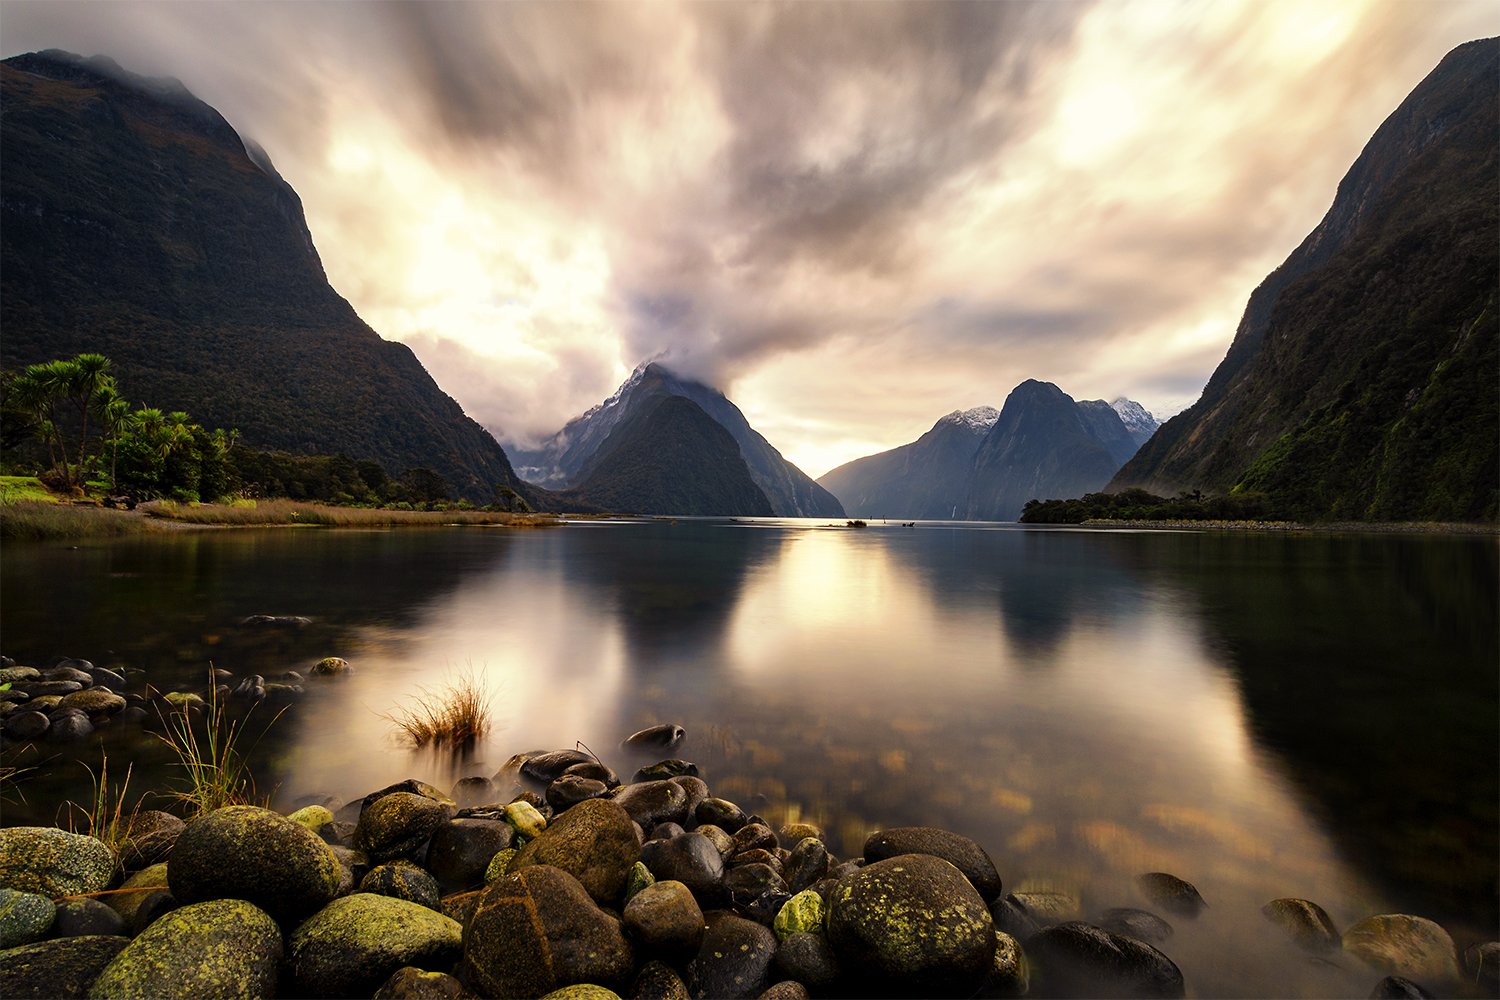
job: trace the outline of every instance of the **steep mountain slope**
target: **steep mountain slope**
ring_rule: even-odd
[[[1127,428],[1116,409],[1104,400],[1083,400],[1077,402],[1081,417],[1090,436],[1105,449],[1119,465],[1129,460],[1139,448],[1139,444]]]
[[[1161,424],[1156,418],[1139,403],[1124,397],[1119,397],[1109,404],[1116,412],[1134,441],[1137,449],[1152,437]]]
[[[854,517],[881,517],[942,520],[963,517],[967,494],[969,469],[975,452],[1000,414],[991,407],[980,407],[965,411],[955,411],[939,419],[931,429],[914,442],[878,454],[860,458],[831,470],[816,481],[839,499],[848,515]]]
[[[738,408],[718,391],[698,382],[678,378],[660,363],[649,362],[639,366],[611,397],[570,422],[539,449],[516,452],[521,477],[546,489],[580,485],[609,450],[605,446],[612,431],[653,397],[674,395],[691,399],[731,434],[738,443],[753,480],[765,492],[777,516],[842,517],[845,513],[835,497],[787,460],[751,426]]]
[[[1007,398],[999,417],[974,456],[964,512],[968,520],[1016,521],[1028,500],[1075,497],[1100,489],[1120,466],[1108,449],[1092,436],[1081,406],[1053,384],[1029,380],[1016,387]]]
[[[600,457],[577,488],[562,494],[614,512],[689,515],[772,516],[772,507],[764,492],[753,482],[737,440],[694,401],[679,395],[655,395],[645,400],[628,418],[618,423],[599,449]]]
[[[298,453],[338,453],[379,462],[395,475],[410,466],[430,466],[470,499],[489,501],[495,485],[521,486],[499,444],[436,385],[407,346],[382,340],[329,285],[304,220],[300,200],[256,147],[254,159],[224,118],[173,80],[152,80],[125,73],[110,60],[50,51],[13,57],[0,64],[0,155],[4,155],[0,194],[0,322],[5,330],[0,356],[7,369],[92,350],[113,358],[121,392],[133,402],[188,412],[204,426],[238,427],[249,446]]]
[[[1499,40],[1486,38],[1455,48],[1378,129],[1342,182],[1329,214],[1295,252],[1253,293],[1230,350],[1196,404],[1168,422],[1108,484],[1111,491],[1138,485],[1161,495],[1188,488],[1267,491],[1285,515],[1304,518],[1496,520],[1499,407],[1496,391],[1497,341],[1496,273],[1500,270],[1497,157],[1500,147]]]

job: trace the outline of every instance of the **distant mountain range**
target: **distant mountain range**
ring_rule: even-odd
[[[91,351],[111,357],[120,390],[132,403],[185,411],[206,427],[238,428],[246,445],[296,454],[339,453],[380,462],[391,475],[413,466],[435,469],[462,497],[489,503],[497,486],[524,488],[499,444],[436,385],[408,347],[381,339],[329,285],[303,216],[301,201],[257,147],[248,147],[219,113],[172,80],[148,79],[125,72],[111,61],[52,50],[13,57],[0,64],[0,249],[1,360],[7,369]]]
[[[585,486],[619,443],[613,433],[660,397],[676,396],[689,399],[729,433],[738,446],[752,482],[764,493],[775,516],[842,517],[846,514],[838,499],[781,456],[748,422],[739,409],[719,391],[699,382],[680,378],[660,363],[648,362],[638,366],[612,396],[570,422],[537,450],[513,449],[520,477],[545,489],[561,491],[560,496],[594,496]],[[720,468],[718,458],[706,458],[712,468]],[[617,475],[625,471],[616,463],[611,465]],[[752,513],[749,509],[721,513]]]
[[[1016,520],[1027,500],[1070,497],[1101,488],[1158,425],[1142,406],[1128,399],[1075,401],[1053,384],[1029,380],[1014,389],[999,412],[989,406],[949,413],[915,442],[847,463],[825,474],[817,481],[841,500],[849,516],[907,519]]]
[[[1188,489],[1265,493],[1282,516],[1305,520],[1500,520],[1500,393],[1496,392],[1500,334],[1497,281],[1500,265],[1500,189],[1496,157],[1500,147],[1500,38],[1462,44],[1450,52],[1378,129],[1342,181],[1324,220],[1251,295],[1235,338],[1197,403],[1172,419],[1112,478],[1110,492],[1138,486],[1163,496]]]

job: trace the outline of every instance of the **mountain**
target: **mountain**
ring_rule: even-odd
[[[728,431],[693,400],[677,395],[650,395],[628,418],[618,423],[598,450],[601,456],[577,488],[562,494],[613,512],[688,515],[772,516],[772,505],[761,488],[754,483],[738,443]]]
[[[754,483],[764,491],[776,516],[845,517],[840,501],[791,463],[752,428],[739,409],[720,392],[701,383],[677,377],[660,363],[646,362],[639,366],[611,397],[570,422],[537,450],[515,449],[519,474],[527,481],[549,490],[578,487],[608,452],[607,441],[615,428],[632,417],[646,402],[660,396],[680,396],[690,399],[734,436]]]
[[[1007,398],[999,416],[973,457],[964,514],[970,520],[1015,521],[1028,500],[1076,497],[1100,489],[1120,466],[1105,442],[1094,437],[1093,428],[1105,424],[1108,414],[1115,418],[1104,441],[1116,441],[1125,434],[1123,425],[1109,406],[1084,408],[1053,384],[1029,379],[1015,388]]]
[[[942,520],[962,517],[967,494],[969,469],[975,452],[1001,412],[987,406],[946,414],[915,442],[841,465],[816,481],[841,501],[847,516]]]
[[[125,72],[110,60],[52,50],[8,58],[0,66],[0,322],[5,330],[0,358],[7,369],[90,351],[111,357],[121,393],[134,403],[187,412],[206,427],[238,428],[246,445],[296,454],[341,452],[379,462],[393,475],[409,467],[429,467],[444,476],[458,494],[487,503],[496,485],[522,486],[500,445],[443,392],[406,346],[381,339],[329,285],[294,190],[276,174],[260,147],[244,143],[224,118],[174,80],[148,79]]]
[[[1077,402],[1081,418],[1089,435],[1108,452],[1117,465],[1122,465],[1132,457],[1139,448],[1139,443],[1126,426],[1117,410],[1104,400],[1082,400]]]
[[[1136,443],[1137,449],[1152,437],[1161,424],[1156,418],[1139,403],[1120,396],[1109,404],[1117,413],[1129,434]]]
[[[1338,187],[1332,206],[1318,227],[1252,294],[1229,350],[1196,404],[1167,422],[1108,485],[1110,492],[1138,486],[1163,495],[1186,489],[1267,493],[1282,516],[1311,520],[1497,520],[1500,516],[1497,372],[1500,362],[1496,293],[1500,240],[1497,152],[1500,148],[1500,38],[1455,47],[1377,130]]]

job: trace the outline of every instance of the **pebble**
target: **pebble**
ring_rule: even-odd
[[[1137,876],[1135,884],[1144,896],[1155,906],[1175,915],[1191,919],[1196,917],[1207,905],[1195,887],[1191,883],[1168,873],[1154,872]]]

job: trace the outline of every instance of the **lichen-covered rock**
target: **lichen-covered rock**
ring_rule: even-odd
[[[126,708],[126,700],[121,696],[103,689],[86,689],[63,696],[57,707],[65,709],[72,708],[90,715],[100,712],[114,713]]]
[[[770,985],[777,944],[774,934],[761,924],[735,916],[725,916],[713,923],[705,935],[697,954],[688,967],[688,990],[694,998],[757,998]]]
[[[395,792],[378,799],[365,809],[359,819],[354,836],[354,848],[363,852],[375,863],[414,856],[422,845],[453,814],[444,805],[424,796],[407,792]]]
[[[546,829],[547,823],[546,819],[532,803],[524,800],[518,800],[506,805],[503,811],[505,821],[512,826],[518,836],[528,839],[535,839]]]
[[[826,988],[836,981],[839,971],[836,956],[824,935],[801,932],[788,935],[777,947],[776,964],[781,973],[816,989]]]
[[[639,783],[660,780],[667,780],[678,777],[698,777],[700,771],[695,763],[677,759],[667,759],[638,769],[634,776],[634,782]]]
[[[587,983],[567,986],[550,992],[540,1000],[621,1000],[620,996],[615,992],[604,987]]]
[[[626,994],[632,1000],[690,1000],[690,995],[685,984],[674,968],[660,960],[654,959],[644,964]]]
[[[624,908],[623,923],[633,939],[649,950],[671,951],[695,949],[700,944],[705,927],[702,910],[687,887],[680,882],[665,881],[652,884],[634,895]]]
[[[877,831],[867,838],[861,854],[871,863],[907,854],[924,854],[939,857],[958,868],[973,885],[987,904],[998,898],[1002,890],[1001,878],[988,854],[972,839],[937,828],[923,827],[903,827]]]
[[[1154,872],[1137,876],[1134,884],[1151,904],[1170,913],[1190,919],[1196,917],[1207,905],[1196,888],[1191,883],[1168,873]]]
[[[353,675],[353,669],[347,661],[338,657],[326,657],[313,666],[310,671],[311,675],[317,677],[346,677]]]
[[[468,1000],[474,996],[453,976],[439,972],[428,972],[408,965],[396,971],[374,994],[374,1000]]]
[[[1441,926],[1425,918],[1403,914],[1384,914],[1370,917],[1355,924],[1345,931],[1342,942],[1344,952],[1387,974],[1425,982],[1448,983],[1459,977],[1454,941]]]
[[[445,893],[482,887],[486,882],[486,870],[496,854],[513,847],[516,839],[513,827],[504,821],[478,818],[458,818],[442,825],[432,834],[424,864]]]
[[[990,970],[995,944],[993,921],[984,902],[967,878],[952,864],[930,854],[909,854],[870,864],[834,887],[827,918],[828,938],[845,972],[858,978],[861,985],[874,992],[900,991],[968,995],[977,989]]]
[[[23,892],[32,892],[52,898],[100,892],[108,888],[116,870],[116,858],[108,847],[98,839],[47,827],[0,827],[0,886]]]
[[[759,1000],[809,1000],[811,995],[807,987],[797,980],[784,980],[773,985],[760,995]]]
[[[603,781],[564,773],[546,787],[545,800],[558,812],[562,812],[582,801],[604,796],[609,789]]]
[[[656,879],[645,865],[641,862],[637,861],[630,869],[627,875],[623,898],[627,905],[632,898],[642,890],[655,883]]]
[[[794,933],[824,933],[826,913],[823,897],[815,891],[809,889],[799,892],[783,905],[775,917],[772,928],[779,942]]]
[[[138,925],[138,912],[151,898],[153,894],[141,891],[130,891],[110,894],[103,897],[103,902],[120,915],[127,932],[144,924]],[[160,862],[134,874],[124,882],[121,889],[140,890],[148,888],[157,888],[169,893],[168,867],[166,862]]]
[[[483,881],[486,886],[506,874],[512,861],[519,852],[518,848],[509,848],[496,853],[487,866]]]
[[[44,941],[0,952],[0,994],[9,1000],[81,1000],[89,995],[90,988],[103,970],[131,941],[123,936],[77,936]]]
[[[1341,937],[1328,914],[1317,903],[1295,898],[1282,898],[1270,902],[1262,908],[1262,913],[1282,930],[1302,949],[1315,953],[1324,953],[1338,949],[1341,945]]]
[[[384,896],[405,900],[437,911],[441,910],[441,893],[437,882],[426,870],[409,862],[396,862],[375,867],[364,876],[359,885],[358,892]]]
[[[1002,932],[997,932],[995,953],[991,969],[979,994],[983,998],[1017,998],[1026,996],[1029,992],[1029,964],[1020,944],[1011,936]]]
[[[1101,997],[1180,998],[1185,997],[1185,986],[1180,970],[1168,957],[1150,945],[1125,936],[1112,934],[1087,923],[1072,921],[1046,928],[1025,943],[1026,953],[1033,966],[1032,971],[1042,978],[1046,995]]]
[[[56,912],[55,904],[47,896],[0,888],[0,949],[8,949],[35,942],[45,936],[52,926]]]
[[[184,907],[167,914],[143,931],[106,966],[88,992],[92,1000],[136,1000],[143,997],[239,998],[270,998],[276,996],[277,974],[283,946],[281,931],[269,914],[241,899],[217,899]]]
[[[626,811],[611,800],[595,799],[580,803],[554,819],[538,837],[525,845],[511,862],[509,870],[514,873],[535,865],[550,865],[569,873],[583,885],[593,899],[602,905],[613,905],[619,900],[628,871],[641,857],[641,847]]]
[[[320,909],[336,896],[341,879],[341,867],[327,845],[307,828],[270,810],[249,806],[229,806],[199,817],[179,835],[167,862],[169,885],[178,902],[185,905],[216,899],[234,899],[250,901],[277,920],[291,924]]]
[[[334,813],[325,806],[316,804],[306,806],[290,814],[287,818],[305,827],[316,835],[324,825],[334,821]]]
[[[459,959],[462,948],[462,928],[457,922],[435,910],[401,899],[358,892],[332,902],[298,926],[287,941],[288,972],[294,997],[369,996],[402,967],[449,968]]]
[[[600,910],[582,884],[568,872],[538,863],[501,878],[484,890],[464,933],[463,977],[475,992],[490,997],[537,997],[573,983],[591,983],[608,986],[625,983],[634,968],[634,955],[618,920]]]

